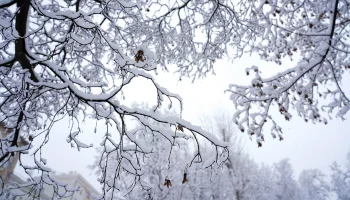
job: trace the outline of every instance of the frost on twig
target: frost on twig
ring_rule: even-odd
[[[259,147],[264,139],[262,131],[266,121],[272,122],[271,134],[274,138],[278,136],[282,140],[282,128],[277,125],[273,117],[269,114],[271,109],[277,108],[282,117],[288,121],[292,118],[291,109],[295,110],[306,122],[310,121],[328,124],[324,111],[331,117],[333,109],[337,110],[335,116],[343,119],[350,108],[349,98],[342,88],[341,83],[342,78],[349,65],[349,45],[345,41],[349,33],[343,27],[344,19],[349,17],[348,5],[340,1],[330,1],[304,2],[294,1],[283,6],[278,1],[276,4],[262,5],[263,9],[257,14],[263,16],[272,15],[277,18],[266,18],[264,29],[266,34],[257,45],[251,47],[260,53],[262,59],[282,64],[281,57],[288,56],[292,58],[295,53],[300,53],[300,61],[293,67],[268,78],[260,77],[261,70],[256,66],[246,69],[247,76],[254,75],[250,85],[246,86],[232,84],[227,91],[231,94],[231,99],[237,110],[234,116],[235,122],[243,132],[256,136]],[[298,23],[297,28],[291,25]]]
[[[118,142],[113,141],[112,133],[106,133],[105,140],[101,143],[102,147],[98,150],[103,155],[98,158],[92,168],[96,170],[103,188],[102,198],[107,199],[112,199],[122,195],[126,196],[137,190],[141,189],[148,193],[156,189],[154,182],[158,182],[167,188],[172,187],[173,172],[178,170],[183,171],[190,167],[195,163],[199,163],[203,161],[202,165],[206,167],[220,167],[229,157],[227,143],[219,142],[208,133],[200,128],[183,121],[176,121],[180,124],[170,126],[163,121],[168,120],[174,120],[177,118],[168,114],[163,114],[163,120],[157,121],[149,117],[139,116],[135,128],[130,130],[126,129],[124,136],[120,138]],[[158,174],[159,178],[165,176],[165,181],[160,183],[159,180],[152,180],[152,174]],[[203,138],[208,141],[210,141],[207,147],[203,148]],[[186,152],[186,156],[179,156],[182,152]],[[182,124],[182,131],[177,128]],[[202,140],[198,140],[200,136]],[[191,149],[192,143],[194,145]]]
[[[133,120],[138,122],[146,129],[167,139],[172,147],[178,137],[184,137],[183,133],[175,132],[176,126],[181,125],[183,131],[188,131],[190,135],[201,135],[219,150],[226,151],[226,145],[201,129],[178,117],[164,117],[157,112],[167,101],[170,109],[175,103],[182,111],[182,100],[180,96],[172,93],[157,83],[152,75],[156,70],[160,60],[153,51],[157,48],[151,43],[150,35],[142,35],[152,28],[146,23],[139,4],[122,1],[66,1],[56,0],[49,2],[35,0],[31,1],[14,1],[0,3],[0,28],[1,32],[0,57],[0,121],[8,129],[14,130],[1,138],[0,166],[5,166],[18,153],[19,163],[31,180],[28,184],[19,187],[34,187],[39,194],[44,183],[58,188],[56,180],[49,180],[51,170],[46,166],[47,162],[43,155],[45,145],[49,142],[51,130],[55,123],[63,119],[69,119],[69,132],[65,134],[66,141],[79,150],[83,148],[91,148],[91,144],[85,144],[82,131],[82,122],[87,118],[105,122],[108,131],[100,144],[105,147],[109,145],[114,151],[118,151],[118,158],[122,164],[120,170],[128,170],[136,178],[141,174],[136,153],[147,154],[152,148],[142,143],[132,130]],[[136,79],[143,79],[149,81],[156,92],[156,105],[150,109],[137,109],[123,104],[124,90]],[[29,165],[25,164],[20,157],[29,152],[33,162]],[[21,137],[27,140],[29,144],[19,148],[18,143]],[[166,125],[167,128],[155,127],[149,120]],[[67,197],[66,193],[55,192],[54,198]],[[41,198],[35,193],[28,193],[27,197],[34,199]],[[106,190],[112,184],[102,180],[102,184]],[[4,189],[2,194],[12,191],[11,187]],[[121,185],[113,185],[114,190]],[[139,87],[136,92],[144,89]],[[69,193],[68,188],[62,188]]]
[[[42,155],[43,148],[49,141],[50,132],[54,124],[64,118],[69,118],[70,131],[66,133],[67,141],[79,150],[93,146],[84,142],[81,123],[87,117],[104,122],[109,129],[101,144],[109,144],[118,154],[120,161],[136,178],[140,175],[139,164],[124,141],[131,144],[134,152],[148,153],[150,148],[138,141],[130,124],[134,119],[145,129],[168,140],[170,146],[176,144],[175,139],[186,133],[194,138],[197,151],[191,162],[203,160],[197,138],[201,136],[215,147],[216,155],[210,163],[222,161],[220,155],[227,150],[226,144],[179,117],[165,117],[156,112],[167,102],[170,107],[177,102],[182,111],[182,99],[157,83],[152,76],[158,68],[167,69],[168,64],[176,64],[176,71],[183,77],[201,78],[212,72],[215,61],[227,57],[231,59],[239,58],[246,53],[258,53],[263,60],[282,64],[283,58],[300,59],[295,66],[270,78],[261,77],[258,66],[248,69],[246,74],[255,76],[249,86],[232,85],[228,90],[236,107],[235,121],[241,130],[257,137],[259,147],[264,139],[262,132],[266,121],[272,121],[272,135],[282,139],[282,130],[270,114],[270,110],[274,104],[284,119],[291,120],[291,108],[307,121],[328,123],[320,111],[335,112],[337,117],[344,118],[349,109],[349,98],[341,86],[343,75],[350,67],[348,37],[349,3],[339,0],[305,1],[301,0],[219,1],[172,1],[167,0],[126,2],[122,1],[81,0],[73,1],[54,0],[50,1],[31,0],[27,1],[3,1],[0,6],[0,122],[13,131],[1,139],[0,166],[5,166],[15,153],[22,154],[27,152],[26,148],[17,148],[20,137],[30,142],[28,147],[32,154],[33,166],[22,166],[33,180],[30,171],[36,171],[43,175],[50,172]],[[150,109],[137,109],[124,105],[121,100],[124,96],[123,91],[136,79],[144,79],[150,82],[156,93],[156,105]],[[107,190],[112,184],[101,179]],[[154,126],[153,122],[162,123],[167,128]],[[36,147],[30,145],[42,138]]]

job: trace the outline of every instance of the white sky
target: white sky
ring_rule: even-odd
[[[350,128],[350,122],[338,119],[330,120],[328,125],[320,124],[305,123],[302,119],[297,117],[294,112],[293,119],[287,123],[282,116],[279,121],[284,133],[284,140],[280,142],[279,140],[273,140],[269,132],[270,127],[266,127],[264,132],[266,141],[262,148],[258,148],[254,138],[251,142],[246,134],[243,135],[244,146],[246,147],[246,152],[258,162],[263,162],[267,164],[271,164],[285,158],[289,158],[295,171],[296,178],[303,169],[318,168],[329,175],[329,166],[334,160],[342,164],[345,162],[346,155],[350,148],[350,130],[345,130]],[[229,94],[223,94],[229,83],[248,84],[253,76],[246,76],[245,68],[252,65],[263,66],[259,68],[265,73],[262,75],[271,75],[292,65],[290,62],[284,63],[284,67],[278,66],[272,63],[264,63],[257,57],[245,57],[232,63],[221,61],[217,62],[215,66],[216,76],[210,75],[206,79],[197,80],[193,85],[190,79],[184,79],[178,82],[178,75],[170,73],[166,74],[161,73],[157,78],[158,83],[172,92],[182,95],[184,108],[183,113],[183,118],[194,124],[199,125],[201,116],[210,114],[216,110],[227,110],[233,114],[234,110],[233,104],[229,100]],[[96,154],[95,148],[87,149],[82,149],[80,153],[65,142],[68,135],[68,121],[63,121],[56,124],[52,131],[49,144],[44,149],[44,156],[48,161],[48,166],[59,172],[78,171],[97,188],[100,188],[95,176],[91,174],[91,170],[85,167],[94,162]],[[129,91],[125,91],[125,102],[130,103],[134,101],[140,102],[145,101],[151,98],[155,100],[155,93],[148,89],[150,85],[147,81],[141,80],[133,83]],[[94,134],[94,121],[88,120],[83,126],[84,133],[78,138],[83,142],[88,144],[94,143],[96,148],[101,141],[105,129],[99,125],[98,133]],[[350,96],[350,88],[348,84],[344,89],[346,93]],[[349,83],[350,77],[348,72],[347,77],[342,84]],[[20,170],[17,169],[17,173],[22,174]],[[276,111],[273,115],[279,115]],[[349,118],[349,112],[346,117]]]
[[[296,112],[292,112],[293,116],[292,121],[286,121],[282,116],[277,120],[280,124],[283,130],[284,141],[273,140],[269,132],[270,126],[265,127],[264,133],[266,142],[264,143],[262,148],[258,148],[254,138],[252,142],[247,135],[243,133],[244,143],[247,151],[256,161],[271,164],[285,158],[289,158],[295,171],[296,178],[303,169],[318,168],[328,174],[330,171],[329,165],[334,161],[341,163],[345,162],[347,153],[350,149],[350,122],[335,118],[326,125],[322,124],[305,123],[303,119],[298,117]],[[175,86],[169,86],[169,90],[180,94],[184,100],[184,110],[183,117],[188,120],[193,120],[193,123],[199,123],[199,117],[203,114],[209,113],[216,109],[221,110],[226,109],[232,113],[234,108],[232,103],[229,100],[229,94],[224,94],[223,90],[227,89],[230,83],[234,83],[243,85],[248,84],[252,80],[252,75],[246,77],[245,68],[255,65],[263,72],[263,77],[275,74],[277,71],[281,71],[294,65],[289,61],[283,63],[283,67],[278,65],[261,61],[257,56],[248,57],[247,56],[232,63],[223,61],[216,63],[215,70],[217,76],[210,76],[205,79],[197,81],[193,84],[190,84],[191,80],[177,82]],[[342,83],[345,92],[350,97],[350,75],[349,71]],[[272,111],[273,116],[280,115],[276,106]],[[171,83],[169,74],[164,83]],[[350,116],[348,112],[347,120]]]

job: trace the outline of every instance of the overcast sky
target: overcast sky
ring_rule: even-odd
[[[329,172],[329,166],[334,160],[342,164],[345,162],[346,155],[350,148],[350,122],[338,119],[330,120],[328,125],[318,124],[306,123],[293,112],[293,119],[286,123],[283,117],[278,120],[283,129],[284,137],[284,141],[273,140],[270,134],[269,127],[265,127],[264,133],[266,141],[262,148],[258,148],[254,138],[251,142],[247,135],[243,134],[243,142],[247,153],[258,162],[263,162],[267,164],[271,164],[285,158],[289,158],[294,168],[296,178],[303,169],[318,168],[328,174]],[[166,74],[162,73],[157,77],[158,83],[172,92],[182,95],[184,108],[183,113],[183,118],[199,126],[201,116],[210,114],[216,110],[226,110],[232,113],[235,111],[233,105],[229,100],[229,95],[224,93],[230,83],[244,84],[248,84],[253,76],[246,76],[245,68],[254,65],[260,66],[264,77],[268,76],[292,66],[292,62],[285,62],[283,66],[278,66],[272,63],[264,63],[254,56],[250,57],[247,56],[232,63],[228,62],[220,61],[216,63],[215,68],[216,76],[210,75],[205,79],[197,80],[192,84],[190,79],[186,79],[178,80],[178,75],[170,73]],[[88,149],[82,149],[80,153],[65,142],[68,135],[68,123],[65,119],[55,125],[50,136],[50,142],[44,149],[44,156],[48,161],[48,166],[59,172],[77,171],[80,173],[96,187],[99,188],[96,178],[86,166],[93,163],[97,154],[94,148]],[[156,98],[154,91],[147,89],[151,87],[150,83],[145,80],[140,80],[132,83],[129,91],[125,91],[125,99],[124,103],[130,104],[134,101],[141,102]],[[97,134],[94,133],[94,121],[89,120],[82,124],[84,133],[77,137],[87,144],[94,143],[96,147],[101,142],[104,132],[102,124],[98,126]],[[343,85],[348,85],[342,89],[350,96],[349,72],[343,81]],[[274,116],[279,115],[276,108],[271,112]],[[22,175],[24,174],[17,168],[16,173]]]
[[[266,140],[262,148],[258,148],[254,139],[250,141],[248,136],[244,134],[244,144],[248,153],[257,161],[271,164],[285,158],[289,158],[295,170],[296,177],[303,169],[318,168],[327,173],[331,172],[329,166],[333,161],[344,163],[346,159],[346,155],[350,148],[350,122],[347,120],[343,121],[337,117],[330,121],[327,125],[321,124],[305,123],[303,119],[298,117],[296,112],[292,111],[293,117],[291,121],[285,121],[284,117],[278,117],[279,114],[277,106],[272,108],[271,113],[282,126],[284,141],[273,140],[269,131],[271,127],[266,126],[263,132]],[[233,113],[234,108],[229,99],[229,94],[224,94],[224,90],[228,88],[228,84],[233,83],[245,85],[249,83],[253,77],[246,75],[245,68],[257,65],[263,73],[262,76],[267,77],[294,65],[292,61],[283,62],[283,66],[261,61],[258,57],[254,56],[249,57],[247,56],[232,63],[223,61],[216,63],[215,70],[217,76],[210,76],[202,80],[197,80],[194,84],[190,84],[191,80],[177,82],[175,86],[168,88],[175,92],[180,93],[184,100],[184,118],[199,124],[199,116],[203,114],[209,113],[216,109],[226,109]],[[342,87],[349,97],[350,95],[350,76],[348,71],[342,83]],[[170,75],[163,81],[170,84]],[[323,116],[328,116],[324,112]],[[349,112],[346,117],[349,118]]]

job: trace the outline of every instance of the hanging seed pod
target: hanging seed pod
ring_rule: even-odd
[[[182,131],[180,132],[184,132],[183,127],[182,125],[178,124],[177,126],[177,130]]]
[[[135,60],[138,64],[139,61],[144,62],[145,59],[143,50],[139,50],[135,56]]]
[[[183,176],[183,179],[182,184],[186,183],[187,181],[188,183],[187,175],[186,171]]]
[[[168,189],[171,185],[172,187],[172,185],[171,181],[167,178],[165,178],[165,181],[163,185],[167,187]]]

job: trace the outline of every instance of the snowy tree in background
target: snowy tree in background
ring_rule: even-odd
[[[330,193],[330,188],[328,184],[325,180],[325,176],[320,170],[316,169],[312,169],[308,170],[303,170],[300,175],[299,178],[299,183],[302,191],[303,197],[303,199],[308,200],[324,200],[328,199]]]
[[[290,164],[288,159],[284,159],[274,165],[274,169],[273,171],[275,175],[276,181],[275,179],[276,185],[276,197],[274,197],[278,200],[292,200],[303,199],[298,195],[300,194],[299,189],[297,182],[293,179],[293,170],[291,164]]]
[[[347,165],[345,169],[345,170],[335,162],[332,164],[331,168],[332,172],[331,177],[332,186],[332,190],[336,193],[339,200],[343,200],[350,199],[350,150],[347,156]]]
[[[252,177],[249,185],[249,192],[247,192],[247,198],[243,198],[246,199],[252,200],[257,199],[266,199],[275,200],[276,198],[276,193],[277,191],[275,174],[273,171],[271,166],[266,165],[262,165],[254,171],[256,173],[252,173],[251,176]]]

